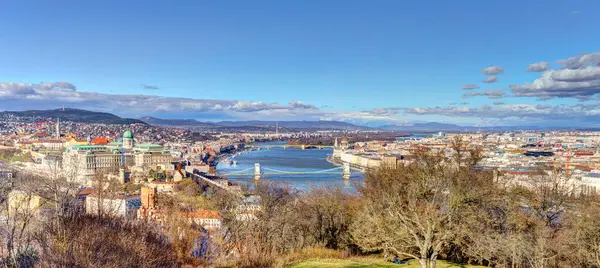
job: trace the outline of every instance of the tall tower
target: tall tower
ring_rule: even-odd
[[[122,137],[123,143],[123,148],[128,149],[132,149],[134,146],[134,139],[133,132],[130,130],[126,130],[128,131],[125,131]]]
[[[61,119],[57,118],[55,129],[55,138],[58,139],[60,138],[60,120]]]
[[[156,188],[142,187],[140,196],[141,198],[142,208],[149,209],[147,208],[154,209],[155,207],[155,201],[156,195],[157,193]]]
[[[276,134],[278,137],[279,133],[279,125],[277,120],[276,125]]]

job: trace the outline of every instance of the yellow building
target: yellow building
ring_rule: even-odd
[[[18,190],[15,190],[10,192],[8,196],[9,204],[9,208],[11,213],[32,213],[38,211],[42,205],[42,201],[41,197],[27,192]]]
[[[64,146],[65,148],[69,148],[74,146],[83,145],[88,145],[88,141],[86,140],[78,140],[74,138],[70,138],[65,142]]]

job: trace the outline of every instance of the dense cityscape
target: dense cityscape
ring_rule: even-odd
[[[71,1],[23,0],[0,3],[0,268],[70,267],[359,268],[554,268],[565,267],[600,268],[600,36],[595,34],[600,23],[600,0],[561,1],[557,0],[502,1],[294,0]]]
[[[237,166],[237,156],[261,150],[268,154],[283,150],[296,154],[312,150],[328,152],[325,161],[333,167],[333,178],[324,178],[325,189],[331,189],[335,184],[327,181],[347,181],[352,174],[360,174],[359,184],[332,192],[348,197],[364,190],[364,175],[373,176],[382,170],[407,168],[422,161],[423,154],[453,160],[459,152],[477,152],[479,159],[470,166],[471,172],[489,175],[489,182],[513,189],[536,191],[540,184],[555,187],[560,181],[562,194],[578,198],[597,195],[600,188],[599,146],[600,132],[590,131],[435,132],[411,133],[380,130],[352,131],[337,129],[311,131],[281,131],[277,124],[268,132],[221,132],[195,133],[182,127],[161,127],[144,123],[128,124],[101,124],[64,121],[57,118],[3,116],[2,121],[0,173],[6,184],[6,210],[3,221],[22,226],[21,235],[25,235],[34,221],[44,222],[44,218],[66,208],[73,213],[117,218],[130,222],[142,222],[169,234],[173,224],[183,224],[189,237],[181,238],[186,243],[187,257],[170,261],[199,264],[220,263],[224,259],[234,260],[248,249],[224,247],[223,240],[242,224],[259,221],[265,205],[265,187],[289,187],[299,189],[294,183],[269,183],[271,177],[277,177],[277,173],[269,173],[256,162],[248,172],[239,169],[231,174],[251,183],[240,183],[217,169],[218,165]],[[546,212],[561,213],[569,208],[551,204]],[[59,188],[47,188],[49,177],[54,184],[61,183]],[[70,205],[57,210],[56,206],[69,200]],[[303,177],[315,176],[318,172],[304,172]],[[64,199],[57,201],[56,192],[60,192]],[[22,223],[25,214],[30,220]],[[36,243],[27,242],[29,248]],[[62,109],[65,114],[72,112]]]

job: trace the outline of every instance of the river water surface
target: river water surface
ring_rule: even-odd
[[[223,161],[217,165],[217,169],[220,174],[226,174],[232,172],[253,168],[255,163],[260,163],[263,175],[260,179],[273,181],[284,184],[288,184],[300,190],[304,190],[308,189],[312,186],[338,186],[350,192],[356,191],[355,185],[363,182],[364,176],[359,171],[353,170],[351,176],[350,180],[342,180],[341,168],[337,170],[338,174],[311,174],[309,173],[330,169],[338,167],[326,161],[328,156],[334,151],[330,148],[322,149],[310,149],[304,150],[293,148],[284,149],[280,147],[271,147],[273,148],[250,151],[245,154],[239,154],[229,159],[237,161],[237,165],[230,165],[229,161]],[[251,185],[253,182],[252,175],[247,175],[243,176],[228,176],[229,180],[237,182],[243,185]],[[269,169],[295,173],[308,172],[309,174],[263,174],[266,173],[273,173]],[[276,145],[282,145],[286,142],[264,142],[254,144],[255,146]]]

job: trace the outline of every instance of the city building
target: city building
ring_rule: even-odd
[[[82,145],[80,146],[74,146],[63,153],[63,170],[68,180],[84,185],[90,186],[92,181],[97,174],[109,174],[118,172],[123,157],[125,165],[133,163],[133,156],[129,154],[126,155],[117,150],[108,150],[105,146],[97,145]]]
[[[133,149],[134,145],[134,139],[133,132],[130,130],[126,130],[128,131],[125,131],[122,137],[123,143],[123,148],[128,149]]]
[[[8,193],[8,201],[9,209],[11,213],[24,214],[28,214],[37,212],[41,207],[43,203],[42,199],[40,196],[20,190],[14,190]]]
[[[67,148],[63,154],[63,169],[69,180],[76,182],[82,185],[91,185],[92,178],[99,174],[105,175],[112,174],[124,174],[125,169],[135,170],[141,172],[152,169],[157,169],[158,166],[166,166],[171,165],[172,159],[171,154],[160,145],[154,144],[142,144],[135,146],[133,134],[129,129],[123,135],[123,141],[106,143],[106,139],[102,140],[103,145],[77,145]]]
[[[115,196],[102,196],[97,193],[91,193],[85,197],[85,210],[87,214],[96,214],[103,213],[101,214],[130,218],[137,218],[138,209],[141,207],[141,200],[139,195],[128,195],[124,194]]]
[[[202,226],[204,229],[211,230],[215,230],[221,228],[222,224],[220,214],[216,211],[202,210],[198,210],[193,212],[181,212],[181,217],[188,220],[189,222],[198,226]]]

